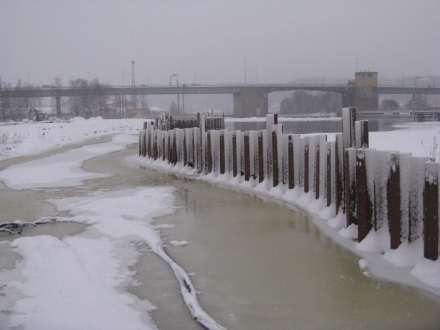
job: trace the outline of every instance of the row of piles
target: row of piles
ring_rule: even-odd
[[[335,134],[335,138],[328,142],[327,135],[313,135],[303,136],[283,133],[282,126],[278,124],[276,116],[268,115],[266,129],[257,131],[203,130],[198,128],[175,129],[166,131],[148,127],[141,132],[139,139],[139,154],[152,159],[165,161],[174,166],[190,167],[203,174],[222,175],[252,184],[265,184],[269,187],[300,190],[321,201],[326,207],[331,207],[335,215],[339,212],[345,213],[347,221],[346,226],[357,226],[357,241],[362,241],[371,231],[388,230],[390,235],[389,248],[396,249],[405,241],[411,243],[420,238],[424,239],[424,257],[436,261],[439,254],[439,199],[438,182],[440,166],[429,159],[413,157],[407,154],[380,151],[368,148],[368,121],[356,121],[356,108],[344,108],[342,122],[343,132]]]

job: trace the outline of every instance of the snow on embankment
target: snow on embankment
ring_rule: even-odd
[[[85,160],[116,151],[123,150],[128,144],[135,143],[138,138],[134,135],[123,134],[113,137],[112,142],[89,145],[51,156],[11,166],[0,172],[0,180],[12,189],[35,189],[53,187],[80,186],[84,180],[103,177],[108,175],[88,172],[82,169],[82,165]]]
[[[148,302],[140,300],[125,290],[132,282],[133,273],[131,269],[137,261],[139,254],[133,242],[143,242],[149,245],[154,252],[169,264],[179,282],[183,297],[193,316],[208,329],[224,329],[207,315],[198,304],[195,290],[186,272],[165,253],[159,233],[151,223],[155,217],[174,213],[174,187],[152,187],[125,190],[114,192],[100,192],[84,197],[76,197],[50,201],[62,211],[67,211],[73,216],[59,220],[89,224],[85,233],[76,236],[59,239],[49,236],[38,236],[15,239],[11,244],[23,259],[14,270],[0,273],[0,283],[5,283],[1,289],[8,302],[2,301],[13,311],[7,316],[9,327],[21,326],[25,329],[49,330],[56,329],[116,329],[157,329],[147,312],[155,308]]]
[[[302,209],[313,215],[311,219],[323,232],[341,245],[350,250],[362,258],[359,264],[362,271],[366,276],[372,274],[379,278],[404,284],[422,289],[440,296],[440,261],[430,261],[423,258],[423,241],[413,242],[409,248],[404,244],[396,250],[391,250],[386,242],[389,242],[389,234],[386,226],[377,232],[371,231],[365,239],[359,243],[354,240],[358,229],[353,225],[345,227],[346,222],[345,215],[340,213],[335,217],[334,205],[327,207],[324,199],[315,200],[314,193],[303,193],[302,186],[289,190],[286,185],[280,184],[274,189],[267,180],[259,183],[254,180],[244,181],[244,177],[217,174],[213,173],[206,175],[197,173],[194,169],[180,165],[173,166],[162,160],[151,160],[147,158],[128,157],[127,161],[137,163],[138,166],[151,168],[187,178],[205,181],[220,187],[247,193],[265,200],[271,200],[290,207]]]
[[[414,156],[419,157],[432,157],[439,161],[440,159],[440,151],[439,147],[440,139],[440,122],[428,122],[426,123],[410,123],[403,125],[396,125],[397,130],[382,132],[370,132],[369,136],[370,140],[370,148],[386,151],[398,151],[402,153],[410,153]]]
[[[19,156],[36,154],[50,150],[54,148],[74,143],[78,143],[90,138],[117,133],[134,133],[142,127],[144,119],[103,119],[98,117],[89,119],[77,118],[67,121],[51,123],[42,122],[36,123],[18,123],[8,124],[0,126],[0,160]]]

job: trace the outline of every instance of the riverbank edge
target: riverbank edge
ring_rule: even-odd
[[[179,178],[202,181],[224,189],[245,193],[264,201],[270,201],[297,211],[303,212],[325,235],[341,246],[360,258],[358,262],[360,270],[366,276],[380,280],[399,284],[406,287],[418,289],[422,293],[440,302],[440,287],[431,286],[410,273],[417,265],[400,267],[383,258],[386,251],[376,252],[370,252],[359,250],[359,243],[354,240],[357,231],[354,225],[345,228],[346,218],[340,211],[336,216],[334,206],[326,207],[323,199],[315,200],[312,193],[304,193],[302,189],[296,188],[289,190],[286,185],[281,184],[275,188],[270,187],[268,180],[258,184],[255,180],[245,182],[243,177],[233,178],[226,174],[224,175],[212,173],[208,174],[200,174],[195,170],[178,164],[174,166],[165,161],[159,160],[153,160],[136,156],[131,156],[126,159],[128,163],[145,168],[151,169],[173,175]],[[435,270],[440,269],[440,261],[430,262]],[[420,263],[427,263],[427,259],[421,258]],[[377,233],[382,236],[385,233]],[[436,275],[440,276],[440,272]]]

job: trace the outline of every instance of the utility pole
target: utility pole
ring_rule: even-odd
[[[133,90],[133,93],[135,93],[136,83],[135,70],[135,61],[133,60],[131,60],[131,86]],[[137,95],[135,94],[132,97],[132,105],[135,110],[137,107]]]
[[[172,85],[172,80],[174,77],[176,81],[177,93],[177,113],[180,113],[180,93],[178,92],[179,84],[179,74],[177,73],[173,73],[173,74],[169,76],[169,82],[170,88]]]
[[[136,87],[135,72],[135,61],[133,60],[131,60],[131,87],[134,88]]]
[[[247,57],[245,56],[243,61],[244,71],[244,84],[247,84]]]

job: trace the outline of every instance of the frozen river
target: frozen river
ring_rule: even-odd
[[[44,216],[66,216],[77,211],[49,203],[53,199],[59,200],[80,198],[79,206],[92,194],[104,195],[108,193],[148,187],[172,187],[174,211],[158,217],[154,223],[165,245],[166,252],[190,274],[202,308],[220,324],[230,329],[438,329],[440,322],[440,301],[414,289],[380,281],[364,276],[358,266],[358,258],[335,244],[321,233],[303,213],[245,195],[217,188],[204,183],[179,179],[157,172],[134,167],[128,159],[137,152],[136,145],[129,148],[84,158],[81,168],[83,172],[99,174],[92,177],[86,176],[78,183],[65,186],[34,187],[13,190],[0,183],[0,223],[17,219],[32,221]],[[168,265],[144,243],[133,237],[131,246],[137,253],[126,257],[132,261],[127,267],[128,271],[122,273],[128,281],[117,287],[134,302],[148,300],[155,308],[135,308],[135,314],[128,310],[123,315],[128,326],[134,324],[129,318],[134,315],[144,322],[146,329],[154,328],[175,330],[200,329],[191,317],[181,297],[178,284]],[[103,239],[89,229],[94,224],[74,223],[56,223],[26,229],[22,235],[34,239],[42,235],[51,235],[61,242],[74,246],[76,239]],[[14,316],[21,305],[20,296],[7,303],[9,291],[2,292],[7,284],[4,275],[0,284],[0,329],[13,326],[33,330],[32,324]],[[18,252],[8,243],[17,237],[1,233],[0,272],[12,271],[21,259]],[[0,171],[10,165],[16,166],[40,157],[30,157],[20,160],[0,162]],[[98,298],[95,308],[103,309],[103,316],[113,310]],[[46,158],[69,152],[71,147],[58,152],[47,153]],[[51,329],[51,323],[44,325],[44,318],[35,329]],[[112,247],[117,254],[122,241]],[[109,143],[109,138],[94,142]],[[147,197],[138,204],[150,202]],[[101,226],[101,234],[108,229]],[[77,290],[83,290],[79,281]],[[99,272],[89,275],[99,277]],[[91,266],[88,271],[97,270]]]

